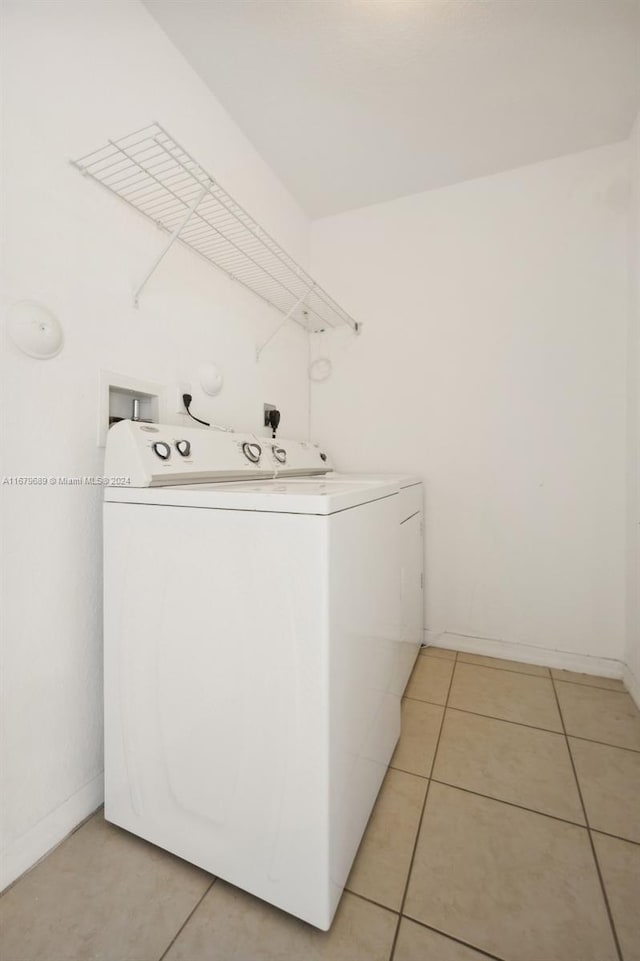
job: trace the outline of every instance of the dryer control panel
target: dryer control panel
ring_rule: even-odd
[[[107,438],[104,474],[119,486],[144,487],[218,482],[256,478],[269,479],[280,476],[312,476],[327,473],[333,469],[328,454],[318,446],[309,442],[277,440],[261,436],[170,425],[160,425],[123,420],[111,427]]]

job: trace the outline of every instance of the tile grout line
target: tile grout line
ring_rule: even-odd
[[[564,730],[559,731],[537,726],[523,722],[488,714],[483,714],[477,711],[452,706],[448,705],[446,709],[458,712],[486,718],[525,727],[534,730],[541,731],[563,737],[565,736]],[[600,741],[579,735],[572,734],[566,736],[612,748],[628,751],[634,754],[640,753],[637,749],[609,742]],[[438,707],[446,706],[436,702],[414,697],[410,695],[404,694],[402,700],[406,699],[423,703]],[[625,693],[623,692],[607,692],[610,693]]]
[[[496,802],[500,804],[504,804],[535,815],[552,819],[561,823],[587,830],[587,823],[582,823],[555,815],[495,796],[486,794],[466,787],[436,778],[432,776],[430,780],[435,783],[479,797]]]
[[[426,808],[431,782],[430,777],[427,781],[424,799],[417,827],[411,858],[408,866],[407,875],[399,911],[399,915],[388,961],[394,961],[394,957],[403,913],[408,891],[411,876],[422,825]],[[443,712],[441,718],[432,761],[429,770],[430,776],[434,768],[445,718],[446,710],[458,660],[458,651],[452,663],[453,667],[449,681]]]
[[[614,693],[629,693],[623,682],[622,678],[602,678],[606,680],[620,681],[624,689],[608,687],[565,678],[554,678],[552,670],[565,670],[560,668],[551,668],[544,665],[529,665],[549,673],[545,674],[538,674],[528,671],[520,670],[515,667],[500,667],[493,665],[464,660],[464,655],[483,657],[492,655],[475,655],[471,652],[456,652],[459,662],[471,666],[480,667],[512,673],[524,674],[530,676],[552,679],[561,683],[573,684],[582,687],[594,688],[600,690],[605,690]],[[429,650],[428,645],[421,651],[421,656],[430,656],[445,660],[454,661],[457,659],[447,658],[436,654],[428,655],[424,654],[423,650]],[[601,677],[598,675],[588,675],[586,676]]]
[[[599,745],[629,752],[633,754],[638,754],[640,751],[629,747],[618,744],[614,744],[610,742],[599,741],[579,735],[572,734],[567,736],[567,737],[591,743],[599,744]]]
[[[598,834],[602,834],[623,842],[640,846],[640,841],[638,841],[608,832],[592,828],[586,823],[582,823],[545,812],[538,809],[532,808],[491,795],[484,794],[461,785],[441,780],[432,776],[431,781],[456,790],[460,790],[478,797],[504,804],[542,817],[546,817],[564,824],[577,827]],[[413,775],[418,777],[421,775]]]
[[[458,652],[456,659],[439,657],[438,655],[429,655],[440,660],[447,660],[451,663],[458,663],[473,667],[478,667],[490,670],[497,670],[508,673],[514,673],[546,679],[550,677],[550,669],[542,665],[531,665],[535,667],[539,667],[541,671],[547,671],[547,674],[537,674],[529,671],[519,670],[515,668],[498,667],[495,665],[491,665],[483,663],[478,663],[474,661],[466,661],[459,655],[465,652]],[[575,681],[570,683],[580,683]],[[422,654],[421,656],[430,656]]]
[[[588,829],[591,834],[601,835],[615,839],[631,845],[640,846],[640,840],[634,840],[630,838],[619,835],[613,834],[610,832],[597,828],[589,827]]]
[[[528,671],[519,670],[512,668],[496,667],[495,665],[481,664],[474,662],[460,660],[460,664],[465,664],[472,667],[479,667],[491,670],[498,670],[504,673],[514,673],[526,676],[535,677],[542,679],[551,679],[558,683],[569,684],[583,688],[602,690],[616,694],[628,694],[627,688],[615,688],[594,684],[588,684],[584,682],[559,678],[555,678],[552,673],[552,669],[541,666],[540,667],[549,672],[546,674],[539,674]],[[610,680],[620,680],[615,677]]]
[[[416,772],[390,765],[390,769],[407,775],[436,783],[480,797],[508,805],[524,811],[548,818],[600,834],[640,847],[640,841],[600,829],[588,828],[586,824],[544,811],[511,801],[501,797],[484,793],[457,783],[443,780],[437,777],[420,774]]]
[[[465,941],[447,932],[443,931],[424,922],[407,915],[401,915],[399,911],[373,899],[359,893],[348,888],[344,888],[348,893],[366,902],[397,916],[401,920],[404,918],[428,930],[431,930],[447,939],[460,944],[485,956],[493,961],[502,961],[504,960],[495,955],[488,953]]]
[[[390,764],[388,769],[392,770],[425,780],[429,781],[429,776],[421,774],[398,767]]]
[[[459,663],[471,667],[483,668],[483,669],[500,671],[503,673],[514,673],[526,676],[535,677],[542,679],[549,679],[551,676],[550,669],[542,666],[540,666],[541,670],[545,670],[550,673],[545,674],[533,673],[529,671],[518,670],[514,668],[499,667],[492,665],[471,661],[467,661],[460,659]]]
[[[478,947],[451,934],[408,915],[401,915],[401,918],[404,918],[428,930],[432,931],[481,955],[494,961],[505,961],[505,959],[490,953]]]
[[[567,685],[575,686],[589,690],[603,691],[615,695],[625,695],[630,698],[629,692],[623,685],[623,689],[612,688],[572,681],[556,678],[552,676],[552,680],[556,683]]]
[[[620,680],[620,682],[623,686],[622,689],[613,687],[607,687],[595,684],[588,684],[584,682],[569,680],[562,678],[555,678],[552,674],[551,677],[555,682],[565,684],[571,684],[579,687],[583,687],[588,689],[601,690],[616,694],[630,694],[621,679],[615,678],[610,678],[610,680]]]
[[[420,650],[420,656],[434,657],[440,660],[446,660],[451,663],[455,663],[456,657],[445,657],[442,655],[433,653],[429,654],[425,653],[430,648],[426,647]]]
[[[543,731],[547,733],[555,734],[561,737],[563,736],[563,732],[533,725],[523,722],[487,714],[483,714],[477,711],[456,707],[449,705],[438,704],[435,702],[428,701],[413,697],[409,695],[404,695],[403,699],[415,700],[421,703],[427,703],[439,707],[446,707],[446,709],[476,716],[518,725],[535,730]]]
[[[158,961],[164,961],[168,953],[205,898],[216,882],[217,878],[213,877],[210,883],[205,890],[176,932],[164,951],[163,952],[158,959]]]
[[[371,904],[399,917],[399,911],[371,898],[349,888],[345,886],[344,890],[351,895]]]
[[[627,838],[620,834],[614,834],[610,831],[605,831],[601,828],[587,828],[587,825],[579,821],[573,821],[569,818],[563,818],[558,814],[551,814],[547,811],[542,811],[538,808],[531,808],[524,804],[519,804],[515,801],[511,801],[493,794],[485,794],[481,791],[477,791],[473,788],[467,787],[462,784],[456,784],[452,781],[443,781],[440,777],[433,777],[433,769],[430,777],[425,774],[419,774],[415,771],[408,771],[403,767],[396,767],[391,763],[388,768],[393,771],[398,771],[402,774],[407,774],[411,777],[417,777],[424,781],[432,781],[436,784],[441,784],[445,787],[451,787],[458,791],[465,791],[478,797],[482,797],[489,801],[496,801],[500,804],[506,804],[521,811],[527,811],[531,814],[538,814],[544,818],[550,818],[554,821],[558,821],[562,824],[570,824],[574,827],[593,831],[597,834],[603,834],[618,841],[624,841],[628,844],[640,845],[640,841],[636,841],[632,838]],[[546,734],[556,733],[551,731],[545,731]],[[557,737],[564,737],[560,733]]]
[[[597,874],[599,880],[604,902],[619,961],[624,960],[607,892],[596,851],[586,807],[575,764],[560,702],[557,691],[555,679],[552,678],[553,691],[560,717],[572,769],[579,797],[583,810],[587,832]]]

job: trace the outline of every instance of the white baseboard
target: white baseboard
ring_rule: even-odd
[[[102,804],[104,797],[104,777],[100,774],[43,818],[27,832],[10,843],[0,854],[0,892],[57,846],[75,827],[91,814]]]
[[[579,654],[500,640],[444,632],[440,633],[425,630],[425,643],[429,645],[434,644],[443,648],[544,666],[612,678],[625,678],[625,683],[629,686],[625,675],[626,667],[621,660]]]

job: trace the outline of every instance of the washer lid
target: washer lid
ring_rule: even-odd
[[[106,487],[105,500],[111,502],[198,508],[205,508],[317,515],[327,515],[398,494],[398,483],[385,481],[362,483],[346,480],[340,482],[332,481],[301,479],[297,480],[261,480],[230,483],[200,484],[148,488]]]
[[[351,474],[332,471],[322,478],[327,481],[336,482],[358,482],[363,484],[383,482],[392,482],[397,484],[401,488],[405,488],[417,485],[422,484],[422,480],[418,475],[404,474],[390,474],[385,473],[375,474]]]

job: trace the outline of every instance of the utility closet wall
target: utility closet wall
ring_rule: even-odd
[[[630,304],[628,334],[628,351],[627,442],[628,446],[627,489],[628,514],[627,521],[627,640],[625,681],[640,706],[640,113],[634,125],[630,142],[631,197],[629,281]]]
[[[357,319],[366,321],[361,339],[334,338],[331,349],[334,371],[330,380],[313,386],[311,433],[328,446],[341,470],[413,471],[423,477],[426,487],[426,625],[432,636],[448,631],[469,649],[611,673],[621,673],[625,641],[625,359],[628,292],[629,144],[620,143],[316,221],[312,228],[312,270]]]
[[[20,299],[35,299],[53,310],[64,326],[66,341],[62,354],[50,361],[29,360],[3,335],[3,475],[78,476],[102,475],[104,450],[96,444],[100,370],[114,371],[167,386],[164,417],[178,423],[176,387],[185,380],[193,382],[194,410],[220,423],[261,433],[262,403],[273,402],[282,410],[281,434],[306,439],[308,426],[307,336],[293,326],[281,332],[256,365],[255,351],[282,320],[279,314],[179,245],[172,249],[142,295],[139,310],[132,307],[132,292],[163,245],[166,236],[116,198],[79,173],[67,161],[154,121],[162,123],[298,261],[307,262],[309,224],[304,214],[138,0],[10,0],[3,4],[4,170],[4,307]],[[100,487],[3,487],[3,660],[2,732],[3,886],[27,868],[100,803],[102,797],[101,492]],[[218,363],[226,382],[222,393],[210,402],[196,389],[195,370],[204,360]]]

